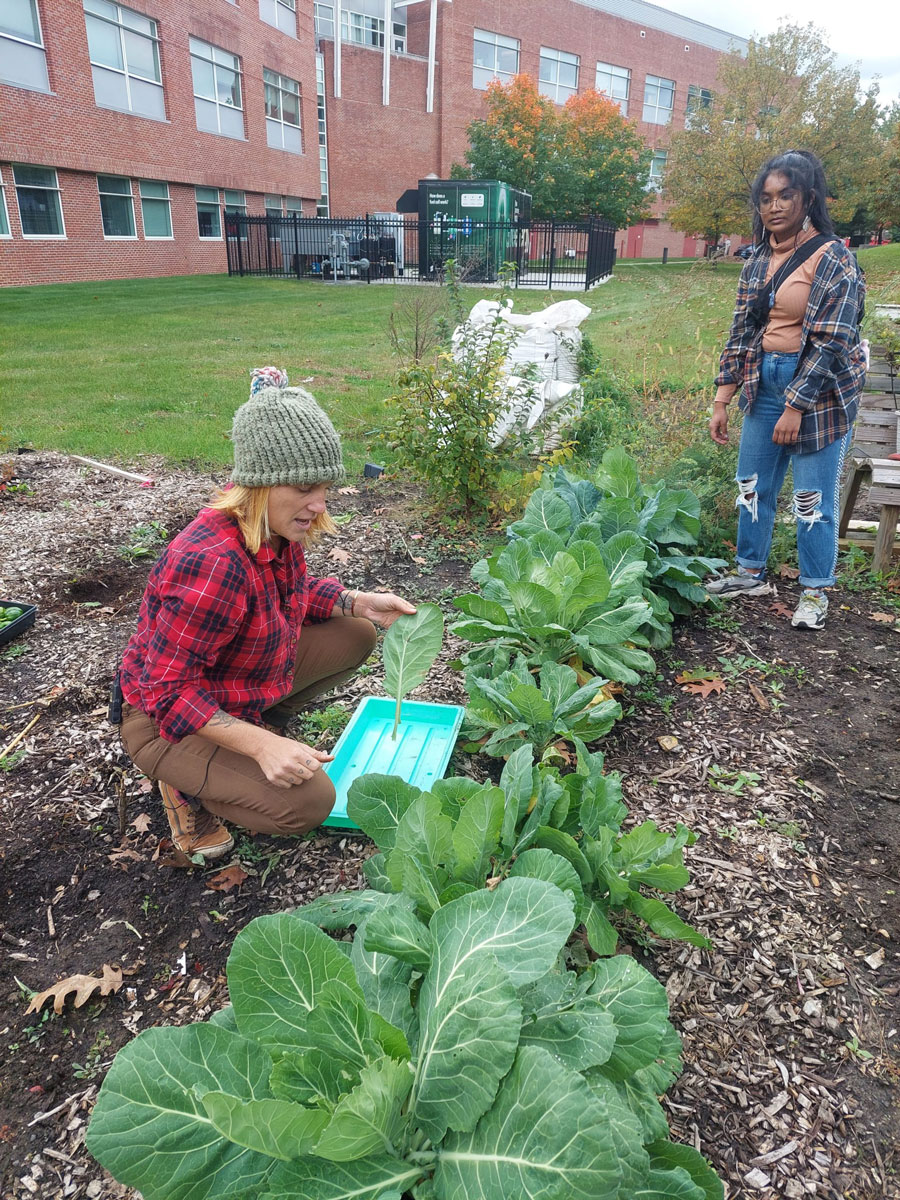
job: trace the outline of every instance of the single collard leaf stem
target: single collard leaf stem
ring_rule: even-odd
[[[395,741],[401,718],[402,698],[422,682],[431,668],[440,651],[443,637],[443,615],[439,607],[433,604],[421,604],[414,615],[399,617],[388,629],[383,642],[384,685],[387,692],[396,698],[395,719],[391,737]]]

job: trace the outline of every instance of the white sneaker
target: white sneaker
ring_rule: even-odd
[[[723,576],[712,577],[704,583],[704,587],[708,594],[725,598],[739,595],[750,596],[768,595],[774,590],[767,580],[765,569],[757,573],[753,573],[740,566],[736,569]]]
[[[818,630],[824,627],[828,606],[828,597],[823,591],[816,589],[805,589],[792,617],[792,627],[800,629]]]

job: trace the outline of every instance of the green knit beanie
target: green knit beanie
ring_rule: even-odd
[[[231,479],[235,484],[251,487],[287,485],[309,485],[327,482],[342,482],[345,478],[340,439],[332,423],[311,394],[301,387],[263,387],[235,412],[231,437],[234,448],[234,466]]]

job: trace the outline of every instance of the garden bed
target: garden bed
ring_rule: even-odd
[[[665,1101],[674,1135],[697,1145],[719,1170],[732,1196],[852,1196],[857,1200],[895,1196],[900,1124],[900,1000],[898,889],[900,777],[898,631],[866,592],[837,591],[827,629],[816,635],[797,635],[786,617],[798,588],[785,578],[777,600],[739,601],[721,614],[678,625],[672,650],[658,657],[660,675],[625,697],[634,710],[604,742],[608,768],[623,771],[631,817],[671,828],[680,819],[701,836],[686,856],[694,882],[674,898],[677,911],[713,939],[711,952],[670,943],[625,945],[666,984],[687,1067]],[[0,946],[7,966],[0,1019],[2,1122],[0,1126],[0,1193],[5,1197],[126,1197],[81,1146],[90,1109],[109,1060],[134,1033],[153,1024],[197,1020],[225,1003],[224,963],[236,933],[251,919],[357,883],[369,843],[339,830],[302,840],[239,836],[233,871],[182,872],[156,856],[166,828],[158,800],[129,764],[105,718],[107,683],[134,619],[154,545],[154,520],[171,535],[193,517],[214,480],[142,462],[158,485],[146,489],[47,452],[15,460],[19,488],[1,494],[0,593],[39,605],[37,626],[0,652],[4,744],[40,713],[22,744],[28,753],[2,777],[0,851],[4,896]],[[468,566],[481,550],[475,538],[455,538],[423,521],[416,491],[382,479],[334,499],[340,537],[312,557],[314,570],[337,572],[351,585],[443,602],[468,588]],[[122,965],[125,983],[118,994],[55,1014],[31,1015],[13,977],[38,992],[70,974],[101,974],[104,963]],[[416,696],[451,703],[465,701],[461,678],[447,665],[460,647],[448,636],[441,661]],[[378,666],[326,702],[353,708],[361,696],[381,693]],[[725,685],[707,697],[683,691],[674,677],[684,670],[708,671]]]

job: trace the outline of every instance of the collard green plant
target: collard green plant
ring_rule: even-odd
[[[471,573],[482,591],[457,597],[453,602],[466,616],[451,627],[455,634],[485,647],[464,656],[467,664],[493,660],[496,646],[522,654],[530,666],[539,666],[547,660],[589,667],[603,679],[637,684],[641,671],[654,670],[654,661],[645,648],[648,639],[638,631],[652,616],[652,607],[642,595],[645,563],[620,551],[617,545],[611,548],[586,539],[572,539],[567,545],[558,533],[546,526],[529,536],[517,538],[489,559],[477,563]]]
[[[649,820],[623,834],[622,825],[627,814],[618,775],[604,775],[602,753],[590,754],[578,738],[576,770],[563,775],[547,764],[534,765],[530,745],[522,746],[509,756],[498,786],[459,777],[438,781],[425,793],[394,776],[370,774],[355,780],[348,793],[348,816],[375,841],[380,852],[366,862],[364,871],[371,888],[386,894],[400,894],[413,903],[416,918],[427,926],[435,912],[464,893],[492,887],[508,877],[538,878],[553,883],[573,899],[576,918],[595,954],[610,955],[616,951],[618,935],[609,915],[629,912],[659,937],[681,939],[702,947],[710,945],[704,936],[682,920],[659,895],[678,891],[689,882],[682,849],[696,839],[681,823],[668,835]],[[377,902],[371,892],[348,891],[326,896],[305,907],[306,914],[331,930],[357,925]]]
[[[606,451],[592,479],[577,479],[560,467],[532,496],[521,520],[508,527],[511,536],[528,538],[549,528],[567,543],[571,540],[591,540],[604,547],[612,538],[622,551],[638,552],[646,564],[644,596],[654,609],[654,620],[648,622],[647,632],[651,645],[660,646],[671,640],[668,609],[677,614],[687,614],[692,607],[706,603],[709,598],[702,586],[702,578],[725,563],[688,552],[697,544],[700,532],[700,502],[690,490],[671,488],[660,482],[646,488],[640,482],[635,462],[619,446]]]
[[[722,1200],[722,1184],[704,1159],[690,1147],[671,1144],[658,1096],[678,1073],[679,1040],[668,1020],[665,990],[627,955],[596,962],[578,978],[558,966],[575,918],[572,901],[551,883],[531,878],[513,878],[445,904],[413,943],[405,942],[405,898],[381,895],[378,908],[360,922],[353,944],[336,943],[297,913],[259,917],[238,934],[226,968],[232,1008],[208,1024],[148,1030],[119,1052],[100,1091],[87,1136],[88,1149],[119,1181],[139,1189],[145,1200],[390,1200],[495,1200],[499,1197]]]
[[[385,690],[397,700],[392,737],[396,737],[401,718],[402,698],[423,681],[440,652],[443,636],[443,616],[439,607],[433,604],[420,604],[415,614],[399,616],[386,632],[383,644],[384,682]]]
[[[528,742],[539,759],[560,758],[554,743],[580,738],[587,743],[604,736],[621,716],[621,705],[603,695],[604,681],[598,677],[581,686],[576,670],[548,659],[534,677],[520,654],[510,668],[493,678],[489,664],[474,665],[465,673],[469,699],[461,736],[470,739],[464,749],[504,758]]]

